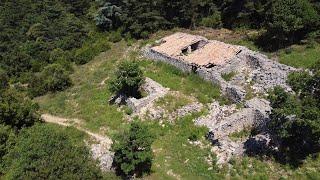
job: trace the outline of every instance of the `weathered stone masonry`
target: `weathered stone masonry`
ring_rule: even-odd
[[[245,47],[239,46],[234,46],[239,50],[236,55],[221,65],[210,64],[210,66],[203,66],[185,61],[181,58],[172,57],[154,50],[151,46],[148,46],[143,49],[143,55],[148,58],[157,61],[161,61],[170,64],[187,73],[195,73],[204,79],[220,86],[223,93],[233,101],[236,102],[240,102],[244,100],[246,95],[245,87],[251,82],[254,92],[265,93],[268,89],[276,86],[280,86],[284,88],[288,91],[292,90],[286,83],[287,75],[291,72],[296,70],[294,68],[284,65],[278,63],[269,59],[264,55],[250,50]],[[223,79],[221,75],[230,73],[235,71],[237,74],[234,81],[228,82]],[[215,41],[208,41],[209,42],[217,42]]]

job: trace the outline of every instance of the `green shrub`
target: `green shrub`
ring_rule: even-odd
[[[46,88],[46,90],[53,92],[60,91],[65,89],[71,85],[71,80],[69,77],[69,73],[59,64],[52,64],[46,67],[45,67],[41,74],[42,79],[44,79],[44,84]]]
[[[125,108],[125,112],[127,115],[131,115],[133,113],[133,109],[129,107],[127,107]]]
[[[0,94],[0,123],[3,124],[10,126],[16,129],[20,129],[24,127],[30,127],[36,122],[40,121],[38,115],[37,116],[38,105],[34,103],[28,98],[21,94],[13,90],[8,90],[5,92]]]
[[[142,84],[143,84],[144,80],[143,72],[142,71],[139,66],[137,62],[131,61],[125,61],[119,64],[119,66],[115,73],[115,77],[111,82],[110,80],[109,89],[114,93],[122,93],[128,96],[132,96],[136,97],[139,96],[139,89]]]
[[[299,162],[304,159],[310,154],[316,153],[320,151],[320,145],[319,141],[320,135],[320,85],[319,81],[320,77],[320,62],[311,69],[312,74],[309,72],[298,72],[294,73],[289,76],[289,83],[297,94],[293,95],[286,92],[280,88],[276,88],[270,93],[269,98],[270,99],[272,108],[271,119],[269,126],[273,133],[281,139],[281,149],[282,151],[290,161]]]
[[[77,64],[80,65],[84,64],[88,62],[101,53],[106,51],[110,49],[110,44],[106,37],[108,36],[104,33],[96,33],[92,35],[88,41],[86,41],[82,47],[74,51],[74,56],[72,60]]]
[[[233,77],[238,73],[234,72],[229,72],[231,73],[226,73],[221,75],[224,80],[227,81],[231,81]]]
[[[2,173],[4,174],[4,179],[102,179],[101,173],[95,162],[91,158],[89,151],[83,141],[84,135],[75,129],[61,129],[61,127],[45,124],[39,124],[29,128],[22,130],[16,140],[14,148],[13,146],[4,157],[4,169]]]
[[[30,81],[30,94],[33,96],[39,96],[44,94],[47,92],[55,92],[64,90],[69,87],[72,83],[68,72],[59,64],[51,64],[44,68],[42,72],[33,77]]]
[[[130,126],[129,130],[120,135],[113,145],[112,148],[115,153],[114,159],[114,163],[117,173],[125,177],[131,176],[135,174],[140,177],[145,173],[150,173],[152,163],[153,159],[153,154],[151,146],[155,138],[151,134],[147,126],[139,122],[133,122]]]
[[[0,124],[0,162],[2,162],[2,159],[12,147],[11,147],[14,139],[15,137],[15,135],[13,131],[10,126],[6,126],[2,124]]]
[[[268,33],[272,34],[282,41],[287,39],[290,41],[292,41],[298,37],[295,36],[301,36],[297,38],[303,38],[304,32],[310,32],[315,24],[319,21],[319,16],[314,8],[311,3],[307,0],[274,0],[270,9],[269,8],[269,13],[271,17],[267,25]]]

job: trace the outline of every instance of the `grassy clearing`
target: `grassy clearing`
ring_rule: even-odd
[[[217,168],[209,159],[214,161],[215,157],[210,151],[210,147],[203,137],[207,131],[206,128],[199,128],[194,125],[192,119],[202,114],[194,114],[177,121],[175,125],[169,124],[162,126],[157,123],[148,123],[153,133],[157,135],[157,138],[153,145],[153,149],[155,156],[154,162],[152,168],[153,173],[145,179],[179,179],[177,178],[186,179],[211,179],[222,178],[222,175],[217,174]],[[196,135],[196,138],[203,143],[202,148],[196,145],[190,144],[189,138]]]
[[[213,98],[218,100],[221,99],[220,95],[221,95],[219,86],[214,85],[211,83],[202,79],[198,76],[194,74],[187,74],[172,66],[161,62],[156,62],[148,60],[144,60],[140,62],[140,63],[143,68],[146,76],[151,78],[158,82],[166,87],[170,88],[171,90],[178,91],[184,94],[189,96],[193,96],[197,98],[199,102],[203,103],[207,103],[212,102]]]
[[[65,91],[54,94],[51,94],[35,99],[40,105],[42,111],[45,112],[60,116],[67,117],[77,118],[85,120],[86,127],[94,131],[98,131],[102,127],[106,128],[111,131],[106,132],[109,134],[121,128],[126,123],[123,119],[123,113],[118,111],[117,110],[118,106],[109,105],[108,100],[112,95],[109,91],[107,85],[108,81],[112,75],[117,63],[122,56],[126,48],[125,42],[121,42],[114,45],[111,50],[101,54],[87,64],[82,66],[77,66],[73,75],[72,78],[74,86]],[[107,37],[104,38],[107,42]]]
[[[315,44],[314,47],[298,46],[293,46],[290,48],[286,50],[281,50],[279,53],[279,61],[284,64],[299,68],[308,68],[313,65],[316,61],[320,60],[320,44]]]

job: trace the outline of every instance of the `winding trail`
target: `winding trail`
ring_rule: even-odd
[[[85,132],[87,134],[91,137],[96,140],[100,143],[112,145],[112,141],[109,137],[94,133],[87,130],[81,127],[81,120],[75,119],[68,119],[55,116],[48,114],[44,114],[40,116],[45,122],[50,123],[58,124],[59,125],[69,127],[74,127],[81,131]]]
[[[70,127],[74,127],[81,131],[85,132],[87,134],[93,139],[98,142],[90,145],[87,143],[90,148],[92,155],[92,157],[100,162],[99,165],[102,171],[107,171],[111,170],[113,159],[113,157],[114,153],[110,151],[112,143],[113,143],[111,139],[109,137],[94,133],[85,129],[81,127],[81,120],[77,119],[68,119],[55,116],[48,114],[44,114],[40,116],[45,122],[50,123],[57,124],[63,126]]]

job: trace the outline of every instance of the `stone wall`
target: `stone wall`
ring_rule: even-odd
[[[192,65],[182,61],[182,60],[177,59],[167,56],[164,54],[162,54],[153,50],[149,47],[145,47],[143,50],[143,55],[148,58],[153,60],[158,61],[164,62],[170,64],[183,71],[188,73],[192,72],[193,67],[192,66]]]
[[[147,96],[140,99],[132,98],[127,99],[126,102],[129,107],[135,112],[133,113],[139,113],[142,109],[146,108],[156,100],[159,98],[163,97],[168,93],[169,89],[165,88],[158,83],[149,78],[146,78],[145,83],[142,87],[147,93],[148,94]]]

